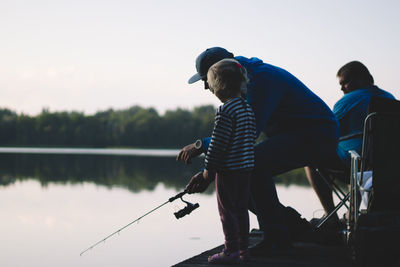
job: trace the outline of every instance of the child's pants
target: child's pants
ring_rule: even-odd
[[[230,172],[228,173],[217,173],[216,178],[216,185],[218,208],[223,229],[225,238],[225,249],[229,252],[235,252],[239,250],[245,250],[248,248],[249,240],[249,221],[248,206],[250,190],[250,180],[251,172]]]

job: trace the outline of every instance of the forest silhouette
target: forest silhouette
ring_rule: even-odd
[[[17,113],[8,109],[0,109],[0,146],[13,146],[76,147],[129,147],[152,148],[179,148],[201,137],[209,136],[212,130],[215,113],[215,106],[207,105],[188,110],[180,109],[166,111],[162,116],[153,108],[144,108],[137,106],[122,110],[115,110],[111,109],[98,112],[93,115],[87,115],[77,112],[50,112],[45,109],[36,116],[31,116]]]
[[[112,110],[100,111],[93,115],[87,115],[77,112],[50,112],[44,109],[38,116],[30,116],[17,113],[8,109],[0,109],[0,146],[33,147],[72,147],[113,148],[117,147],[136,148],[171,148],[178,149],[198,139],[210,135],[213,127],[215,112],[215,107],[210,105],[196,107],[192,110],[179,109],[166,111],[162,116],[153,108],[144,108],[136,106],[123,110]],[[152,190],[161,182],[166,186],[181,189],[185,186],[189,179],[193,175],[203,167],[203,158],[195,159],[191,165],[186,165],[181,162],[176,162],[174,157],[158,157],[70,155],[44,155],[2,154],[0,164],[0,185],[6,186],[19,180],[36,179],[44,186],[50,183],[76,183],[91,182],[108,187],[119,186],[135,192],[143,190]],[[276,177],[276,183],[287,184],[309,185],[301,168]]]

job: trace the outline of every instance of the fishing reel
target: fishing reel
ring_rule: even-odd
[[[174,213],[175,217],[178,219],[179,219],[189,214],[194,210],[199,207],[199,204],[197,203],[194,204],[184,200],[183,199],[182,197],[187,193],[186,191],[182,191],[175,196],[170,198],[168,201],[168,202],[172,202],[175,200],[179,198],[182,202],[186,203],[186,207]]]
[[[194,210],[199,207],[199,204],[197,203],[194,204],[187,201],[183,200],[182,196],[180,196],[181,201],[185,203],[186,203],[186,207],[174,213],[174,214],[177,220],[189,214]]]
[[[189,202],[182,200],[183,202],[187,203],[187,206],[180,210],[174,213],[175,217],[178,219],[179,219],[189,214],[195,209],[199,207],[199,204],[197,203],[193,204]]]

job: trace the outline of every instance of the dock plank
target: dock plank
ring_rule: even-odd
[[[344,245],[326,246],[314,243],[296,242],[290,249],[272,254],[265,257],[252,257],[250,261],[240,264],[243,266],[255,267],[256,266],[287,267],[319,267],[323,266],[330,267],[349,267],[354,265],[348,250]],[[196,267],[211,266],[208,262],[208,256],[212,255],[219,252],[223,249],[223,244],[217,247],[204,252],[172,266],[181,267]],[[260,236],[256,234],[250,234],[250,243],[255,244],[261,240]],[[220,266],[232,266],[230,265],[217,265]]]

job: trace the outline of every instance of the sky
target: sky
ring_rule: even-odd
[[[208,104],[219,105],[220,101],[208,91],[204,90],[201,83],[187,84],[187,80],[195,73],[195,59],[206,47],[221,46],[237,55],[260,58],[265,62],[286,69],[302,81],[331,107],[342,96],[336,76],[337,70],[349,61],[358,60],[366,65],[375,79],[376,85],[392,93],[396,98],[400,98],[400,76],[398,72],[400,37],[400,18],[397,13],[400,8],[400,1],[338,0],[283,0],[279,1],[261,0],[238,1],[210,0],[195,1],[189,0],[149,0],[145,1],[125,0],[0,0],[0,108],[7,108],[19,113],[37,115],[44,109],[54,112],[59,111],[75,111],[91,114],[109,109],[125,109],[135,105],[156,108],[160,113],[178,108],[191,109],[196,106]]]

